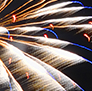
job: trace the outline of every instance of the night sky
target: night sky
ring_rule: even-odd
[[[91,91],[92,89],[92,65],[89,63],[80,63],[82,64],[78,64],[61,71],[64,73],[73,80],[86,91]],[[92,43],[90,42],[88,42],[87,38],[83,36],[84,32],[82,32],[78,34],[75,34],[77,33],[75,32],[79,30],[68,31],[67,29],[57,29],[55,28],[54,30],[57,34],[60,40],[70,41],[68,42],[70,42],[79,44],[87,47],[91,49],[92,49]],[[92,61],[92,52],[78,47],[79,46],[70,45],[64,48],[64,49],[77,54],[91,61]],[[28,1],[26,0],[14,0],[14,2],[8,7],[6,7],[8,8],[4,10],[0,16],[1,17],[10,12],[17,6],[21,5],[22,3]],[[91,16],[92,14],[92,9],[84,9],[72,15],[73,16],[89,16],[87,15]],[[78,0],[81,1],[84,5],[85,6],[92,6],[92,1],[90,0]],[[54,38],[56,37],[52,34],[48,32],[47,31],[48,37]],[[41,36],[39,35],[43,36],[44,33],[39,33],[36,35]],[[88,21],[90,20],[86,21],[86,23],[90,22]],[[61,1],[63,0],[59,0],[59,2]],[[58,18],[60,16],[59,14]],[[91,40],[92,42],[92,37]],[[33,0],[35,1],[37,0]],[[34,21],[33,19],[32,21]]]

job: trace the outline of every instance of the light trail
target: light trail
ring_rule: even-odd
[[[7,27],[8,29],[12,29],[18,27],[30,25],[37,25],[44,24],[42,25],[46,24],[45,25],[52,23],[55,25],[53,26],[60,25],[68,25],[76,23],[82,21],[80,22],[84,21],[83,22],[89,19],[92,19],[92,16],[81,16],[79,17],[73,17],[65,18],[55,19],[51,19],[43,21],[35,22],[31,23],[23,24],[12,26]],[[86,24],[85,23],[85,25],[86,25]]]
[[[0,5],[0,14],[13,0],[4,0],[2,3],[0,3],[1,5]],[[7,2],[8,2],[8,3]],[[7,4],[6,3],[7,3]]]
[[[43,3],[43,2],[45,2],[45,0],[42,0],[39,2],[23,10],[24,10],[16,14],[17,15],[17,21],[21,21],[24,20],[25,17],[26,17],[27,15],[31,14],[31,12],[38,10],[48,4],[57,1],[57,0],[51,0],[40,6],[40,7],[37,8],[30,11],[31,8],[35,7]],[[30,4],[30,2],[32,2],[33,0],[30,0],[21,6],[19,8],[11,12],[10,14],[7,14],[5,17],[6,19],[3,18],[0,19],[5,21],[3,21],[3,24],[10,24],[10,21],[12,21],[11,17],[9,17],[10,14],[12,15],[13,13],[19,10],[28,4]],[[28,11],[28,10],[30,10]],[[24,14],[23,14],[24,13]],[[6,20],[7,19],[7,20]]]
[[[10,32],[4,27],[0,27],[0,33],[6,33],[7,31],[8,35],[8,38],[10,38]]]
[[[50,7],[43,8],[35,12],[36,13],[44,12],[49,10],[50,8],[50,11],[55,9],[62,8],[65,6],[66,6],[72,3],[71,1],[66,1],[68,2],[64,2],[53,5],[49,6]]]
[[[26,53],[24,53],[25,55],[31,58],[41,65],[51,74],[52,78],[58,81],[66,90],[66,91],[76,89],[76,90],[80,90],[81,89],[83,91],[85,91],[79,86],[77,85],[79,84],[77,84],[72,80],[61,72],[53,67],[49,65],[44,62],[43,62],[40,60],[34,57],[33,56]],[[73,84],[73,82],[75,84],[75,88]],[[58,76],[59,73],[59,78]],[[63,80],[60,80],[61,79]],[[66,85],[66,83],[67,83],[67,84]]]
[[[25,41],[19,40],[14,40],[12,41],[18,43],[28,46],[28,48],[30,48],[28,53],[34,56],[36,55],[40,55],[36,57],[39,58],[45,62],[57,68],[58,67],[63,67],[64,68],[65,67],[66,68],[70,66],[74,65],[78,63],[85,62],[83,58],[73,53],[66,51],[62,49],[55,48],[47,46],[44,46],[40,44],[30,42],[26,41],[28,42]],[[31,51],[33,50],[35,50],[32,54]],[[25,51],[23,48],[22,51]],[[7,38],[2,38],[5,39]],[[54,58],[53,60],[51,59]]]
[[[2,73],[2,75],[0,75],[0,77],[2,77],[2,78],[0,78],[1,83],[7,82],[7,79],[8,79],[8,83],[6,84],[7,87],[7,84],[9,83],[10,91],[12,90],[13,91],[13,90],[16,90],[16,91],[23,91],[20,85],[19,85],[19,83],[15,80],[15,78],[12,76],[11,72],[8,69],[0,58],[0,69],[2,67],[1,73]],[[3,88],[0,88],[1,90],[3,90]],[[5,84],[2,85],[5,86]],[[5,87],[4,89],[6,89]],[[2,78],[4,78],[2,79]],[[2,82],[2,81],[4,81]],[[2,76],[3,76],[3,77]],[[10,79],[11,79],[11,80]],[[9,90],[9,89],[8,89]]]
[[[83,9],[83,7],[73,7],[69,8],[70,7],[66,8],[53,10],[49,10],[39,13],[38,11],[38,13],[27,17],[27,19],[32,18],[43,16],[50,14],[51,15],[57,13],[57,14],[64,13],[70,13],[72,14],[78,11],[79,10]],[[71,13],[71,12],[72,12],[73,13]]]
[[[17,29],[22,31],[22,35],[28,32],[34,31],[38,32],[39,31],[45,30],[52,33],[52,35],[53,33],[58,40],[58,36],[53,30],[45,28],[38,27],[32,26],[34,27],[20,27],[11,29],[11,31],[16,30],[17,30]]]
[[[13,57],[12,62],[12,64],[10,68],[8,67],[9,69],[20,84],[24,90],[28,89],[31,90],[32,88],[33,85],[33,89],[37,90],[38,89],[42,89],[43,91],[44,87],[47,91],[48,89],[52,90],[52,89],[65,91],[65,90],[60,84],[50,77],[46,70],[40,65],[38,63],[24,55],[22,52],[22,51],[15,47],[7,43],[0,40],[0,45],[2,45],[5,49],[6,50],[8,51],[4,53],[4,55],[11,56]],[[25,81],[27,82],[25,84],[22,80],[22,82],[18,81],[24,79],[24,76],[26,72],[29,72],[30,77],[28,81],[24,80]],[[29,81],[31,85],[31,81],[35,79],[36,79],[36,83],[32,83],[31,87],[29,87]],[[49,85],[47,86],[43,83],[47,82],[45,83]],[[3,59],[1,55],[0,58],[1,58]],[[15,59],[16,56],[16,61]],[[49,79],[44,79],[47,78]],[[40,82],[39,80],[40,78]],[[39,83],[39,87],[38,85]],[[4,62],[5,64],[5,61]],[[19,73],[21,74],[18,74]]]
[[[75,29],[78,29],[78,32],[76,34],[83,32],[88,32],[86,33],[91,34],[92,33],[91,29],[92,31],[92,25],[88,24],[80,24],[76,25],[74,24],[72,25],[61,25],[63,26],[59,25],[53,27],[56,28],[60,28],[58,29],[62,28],[60,29],[64,28],[68,28],[68,32],[69,31],[73,30],[72,31]],[[46,28],[51,28],[48,26],[46,26]]]
[[[45,28],[43,29],[47,31],[48,31],[54,34],[58,40],[58,35],[53,31],[49,29]]]
[[[88,6],[84,6],[84,4],[82,2],[78,1],[71,1],[74,3],[78,3],[84,7],[85,8],[92,9],[92,7]]]
[[[42,37],[28,36],[24,35],[20,35],[10,34],[13,36],[17,36],[19,39],[19,41],[21,37],[26,38],[30,39],[29,38],[37,41],[30,42],[29,40],[29,43],[34,44],[38,44],[36,43],[46,45],[58,48],[63,48],[69,45],[72,45],[77,46],[81,48],[85,49],[89,51],[92,51],[92,49],[85,47],[85,46],[74,43],[69,42],[55,39],[48,38],[50,39]],[[2,39],[9,40],[9,39],[2,37],[0,37]],[[7,36],[9,35],[6,34],[2,34]],[[0,35],[2,35],[1,33]],[[27,42],[28,42],[28,41],[27,40]]]

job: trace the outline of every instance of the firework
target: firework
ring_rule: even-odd
[[[66,49],[65,48],[69,46],[79,47],[84,50],[86,49],[87,52],[92,52],[92,48],[87,48],[86,46],[77,44],[70,41],[60,40],[57,33],[56,32],[65,28],[69,31],[76,29],[77,29],[76,34],[83,32],[85,37],[87,38],[89,43],[91,42],[91,33],[92,26],[90,20],[89,24],[85,24],[85,22],[91,19],[92,19],[92,16],[82,16],[84,15],[78,16],[70,16],[77,12],[81,10],[90,9],[88,8],[92,9],[92,7],[84,6],[81,2],[77,1],[73,1],[59,2],[58,4],[58,0],[28,0],[24,2],[20,2],[22,3],[17,5],[20,7],[15,8],[10,12],[3,16],[2,14],[8,7],[11,7],[14,0],[1,0],[0,3],[0,13],[2,16],[0,16],[0,59],[1,57],[0,64],[0,70],[1,68],[0,77],[1,82],[0,85],[0,89],[3,91],[7,90],[12,91],[37,91],[41,90],[46,91],[51,91],[49,90],[56,91],[84,91],[78,84],[62,72],[64,70],[82,63],[88,63],[92,64],[92,62],[89,60],[75,53],[71,52]],[[52,36],[53,34],[54,38],[50,38],[49,32]],[[80,4],[77,6],[72,6],[75,4]]]

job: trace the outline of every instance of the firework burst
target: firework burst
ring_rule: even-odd
[[[1,0],[0,3],[0,15],[1,13],[0,20],[0,70],[1,68],[0,77],[0,82],[1,80],[0,86],[0,90],[5,91],[5,90],[14,91],[41,91],[39,90],[46,91],[84,91],[77,83],[63,73],[62,71],[72,66],[74,66],[83,63],[87,63],[85,62],[92,64],[92,62],[84,58],[80,55],[73,53],[72,53],[64,49],[68,46],[74,46],[79,47],[83,49],[85,49],[90,52],[92,52],[90,48],[85,47],[85,46],[74,43],[58,39],[58,34],[54,31],[57,30],[64,29],[64,28],[69,30],[70,31],[75,29],[79,30],[75,33],[77,34],[78,33],[85,32],[84,37],[88,38],[88,42],[91,42],[91,33],[92,25],[90,24],[85,24],[86,21],[92,19],[92,16],[75,16],[77,17],[72,16],[72,15],[80,10],[84,9],[89,8],[91,9],[92,7],[84,6],[81,2],[77,1],[73,1],[59,2],[58,4],[58,0],[31,0],[27,0],[24,2],[22,2],[12,9],[7,13],[7,11],[4,16],[4,13],[8,7],[12,8],[10,7],[18,0]],[[48,32],[54,35],[54,38],[48,38],[47,32]],[[77,5],[75,6],[72,4],[76,3]]]

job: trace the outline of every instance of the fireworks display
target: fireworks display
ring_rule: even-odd
[[[0,3],[0,91],[88,91],[92,89],[91,84],[92,78],[91,80],[92,68],[92,57],[89,57],[90,56],[92,55],[91,43],[92,41],[91,36],[92,38],[92,21],[91,23],[92,16],[79,13],[77,12],[81,12],[87,10],[92,9],[92,7],[88,6],[85,6],[82,2],[78,1],[72,1],[50,0],[23,0],[23,2],[16,0],[1,0]],[[87,68],[87,64],[90,68],[90,71],[87,71],[82,69]],[[80,34],[83,37],[78,37],[76,38],[74,37]],[[83,42],[80,43],[76,40],[84,41]],[[85,72],[80,74],[81,70]],[[91,74],[86,74],[84,74],[88,72]],[[86,43],[86,45],[84,42],[85,39]],[[79,77],[81,78],[77,80],[76,78],[80,78]],[[86,78],[86,77],[90,77],[91,78]],[[86,55],[90,55],[88,57]],[[89,79],[90,81],[88,84]]]

